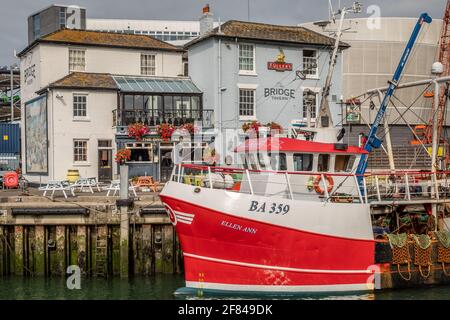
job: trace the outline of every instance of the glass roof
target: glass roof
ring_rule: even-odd
[[[159,78],[141,77],[119,76],[113,76],[113,78],[122,92],[156,93],[193,94],[200,94],[201,92],[190,79],[167,79]]]

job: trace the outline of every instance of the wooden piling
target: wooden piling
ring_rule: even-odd
[[[139,226],[135,226],[133,227],[132,236],[132,248],[133,258],[131,262],[133,263],[133,268],[134,274],[141,274],[142,270],[142,262],[143,258],[142,247],[142,238],[141,227]]]
[[[46,258],[47,264],[47,274],[50,275],[57,275],[58,273],[58,262],[57,258],[56,237],[56,227],[54,226],[47,226],[46,231],[46,246],[47,256],[46,254],[47,260]]]
[[[35,226],[34,237],[34,268],[35,274],[41,276],[45,274],[45,235],[44,226],[40,225],[36,225],[38,226]]]
[[[112,239],[111,243],[112,269],[112,274],[115,275],[120,275],[120,227],[116,226],[112,226],[111,229]]]
[[[165,225],[162,227],[163,233],[163,273],[169,274],[173,274],[174,272],[174,234],[172,225]]]
[[[162,273],[163,271],[163,248],[162,244],[163,240],[162,229],[162,225],[154,225],[152,229],[153,231],[153,243],[154,265],[154,272],[157,273]]]
[[[56,229],[56,257],[57,261],[56,266],[56,270],[55,270],[57,275],[63,275],[65,274],[66,264],[66,242],[65,238],[66,236],[65,232],[66,230],[65,226],[57,226]]]
[[[153,265],[152,242],[152,226],[150,225],[143,225],[142,228],[142,248],[143,262],[142,275],[148,276],[149,275],[153,274]]]
[[[77,262],[76,262],[80,269],[82,274],[84,274],[87,272],[86,255],[87,250],[86,245],[86,226],[77,226],[76,230],[77,248]]]
[[[23,227],[21,226],[15,226],[14,229],[14,273],[17,275],[22,275],[24,274],[23,253]]]

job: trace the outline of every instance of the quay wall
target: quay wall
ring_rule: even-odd
[[[174,229],[162,207],[140,203],[129,209],[129,254],[128,261],[120,259],[120,211],[114,202],[99,204],[73,204],[58,202],[29,203],[23,198],[25,202],[11,203],[0,203],[0,275],[37,276],[64,276],[68,266],[75,265],[79,266],[82,274],[86,276],[111,276],[120,275],[121,264],[128,264],[129,274],[150,276],[158,273],[173,274],[183,273],[183,266],[180,246]],[[64,209],[85,208],[87,213],[81,214],[64,213]],[[144,213],[141,208],[151,208],[151,213]],[[23,213],[25,209],[32,209],[32,213]],[[54,213],[56,208],[61,212]]]

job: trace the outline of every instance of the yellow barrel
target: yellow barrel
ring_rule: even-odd
[[[79,170],[70,169],[72,170],[68,170],[67,176],[67,180],[72,183],[76,182],[80,177]]]

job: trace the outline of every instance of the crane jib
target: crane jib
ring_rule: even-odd
[[[364,149],[370,153],[375,148],[379,148],[381,145],[381,140],[376,136],[378,128],[382,121],[388,105],[396,89],[402,73],[410,56],[412,49],[424,22],[431,23],[432,19],[427,13],[423,13],[419,18],[409,40],[392,79],[383,99],[376,117],[371,127]],[[360,185],[362,184],[362,176],[365,173],[367,166],[368,155],[363,154],[357,168],[357,174],[361,176],[359,177]]]

